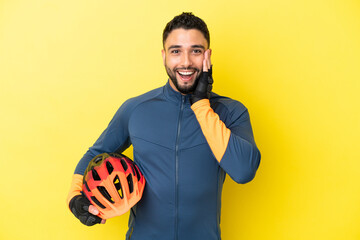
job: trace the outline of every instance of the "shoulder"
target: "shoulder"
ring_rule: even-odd
[[[249,117],[248,111],[246,107],[239,101],[229,98],[230,97],[221,96],[215,93],[212,93],[211,96],[210,100],[211,106],[215,112],[219,115],[220,118],[225,124],[229,128],[240,123],[244,121],[248,121]]]
[[[218,108],[228,112],[229,113],[236,113],[240,114],[248,110],[247,109],[240,101],[227,97],[218,95],[219,94],[213,93],[212,92],[210,100],[211,106],[215,109],[217,109]]]
[[[163,91],[163,87],[158,87],[160,88],[157,88],[142,94],[135,97],[133,97],[125,101],[120,108],[123,107],[129,108],[133,108],[144,102],[146,102],[157,98],[161,98]]]
[[[157,98],[161,98],[163,94],[163,87],[159,87],[148,92],[142,94],[138,96],[130,98],[123,103],[119,108],[117,111],[116,116],[129,116],[133,110],[143,103]]]

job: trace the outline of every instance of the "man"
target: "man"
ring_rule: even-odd
[[[190,13],[183,13],[168,23],[163,32],[163,60],[169,79],[165,86],[128,100],[120,107],[106,129],[77,165],[68,199],[70,209],[86,226],[105,221],[94,215],[99,212],[81,193],[82,176],[90,160],[98,154],[105,152],[122,152],[132,144],[134,159],[147,181],[142,199],[130,210],[129,227],[126,238],[145,240],[149,239],[202,240],[221,239],[220,226],[221,192],[226,173],[238,183],[245,183],[252,180],[260,162],[260,153],[254,141],[248,111],[241,103],[226,97],[219,96],[211,91],[212,83],[211,51],[209,47],[210,39],[206,24],[199,18]]]

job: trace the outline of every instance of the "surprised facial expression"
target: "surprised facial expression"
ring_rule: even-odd
[[[176,29],[170,32],[164,44],[164,50],[162,50],[163,62],[170,80],[170,84],[173,89],[183,94],[187,94],[193,92],[203,68],[204,53],[208,46],[207,41],[202,33],[196,29],[188,29],[179,28],[181,29]]]

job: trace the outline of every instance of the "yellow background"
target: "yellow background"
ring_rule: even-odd
[[[78,161],[105,128],[119,106],[127,99],[163,85],[168,80],[161,60],[162,30],[167,22],[183,11],[191,11],[205,20],[210,30],[214,69],[214,92],[240,100],[250,111],[255,138],[262,154],[262,160],[257,175],[253,181],[244,185],[238,185],[228,178],[224,187],[221,227],[223,239],[329,240],[338,239],[360,240],[360,148],[358,139],[360,135],[360,70],[360,3],[356,0],[279,0],[163,1],[30,0],[2,0],[0,4],[0,195],[0,239],[120,239],[124,239],[128,214],[108,220],[106,224],[89,228],[82,225],[67,209],[65,201],[74,169]]]

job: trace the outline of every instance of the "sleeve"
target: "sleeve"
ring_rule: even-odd
[[[85,154],[78,163],[75,170],[66,202],[68,206],[70,201],[74,196],[81,194],[82,188],[83,175],[90,161],[97,155],[106,152],[122,152],[131,145],[128,129],[128,121],[131,110],[132,103],[128,100],[120,107],[112,119],[107,127],[100,136],[94,144]]]
[[[82,187],[83,175],[75,174],[74,174],[72,178],[72,180],[69,192],[66,201],[68,207],[69,205],[69,204],[72,198],[78,195],[81,195]]]
[[[130,115],[132,103],[128,100],[120,107],[112,119],[107,127],[93,145],[88,150],[78,163],[75,170],[75,174],[83,175],[90,161],[97,155],[105,152],[109,153],[112,152],[116,152],[120,153],[127,149],[131,144],[129,136],[128,127],[128,122]]]
[[[203,133],[216,159],[224,170],[232,179],[238,183],[245,183],[251,181],[254,177],[259,165],[261,156],[259,151],[255,143],[251,126],[249,114],[245,107],[238,105],[233,108],[229,114],[230,121],[227,126],[214,111],[211,107],[208,99],[204,99],[197,102],[191,106],[199,123]]]

